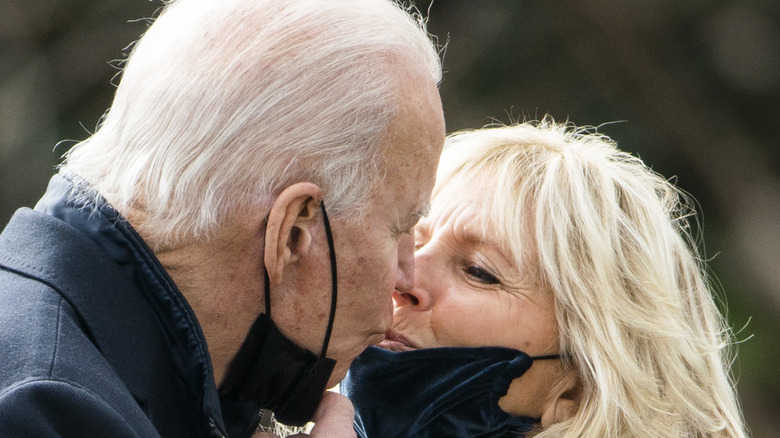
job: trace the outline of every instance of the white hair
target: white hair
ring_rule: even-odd
[[[492,199],[485,200],[484,223],[501,232],[500,239],[507,242],[519,266],[554,296],[561,349],[565,365],[580,375],[583,395],[575,417],[538,432],[538,437],[745,437],[745,429],[729,370],[732,335],[718,310],[689,226],[690,201],[682,192],[630,154],[620,151],[608,137],[566,124],[558,124],[548,117],[542,121],[457,133],[447,138],[434,194],[452,178],[479,178],[492,189]]]
[[[348,211],[359,218],[363,206],[382,177],[382,139],[398,108],[396,83],[398,66],[425,72],[437,84],[441,78],[441,66],[437,51],[420,18],[389,0],[179,0],[170,2],[134,48],[125,67],[113,103],[97,132],[70,151],[60,172],[85,182],[110,201],[120,213],[139,212],[142,219],[134,224],[154,249],[175,246],[194,239],[208,239],[230,220],[247,211],[249,207],[269,203],[286,185],[307,180],[323,188],[327,206],[334,216]]]

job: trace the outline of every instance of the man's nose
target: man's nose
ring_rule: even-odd
[[[398,260],[397,275],[395,289],[402,293],[408,292],[414,286],[414,270],[415,266],[414,253],[414,236],[409,234],[402,235],[398,242]]]

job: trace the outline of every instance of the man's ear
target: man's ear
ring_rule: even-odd
[[[322,197],[322,190],[314,183],[302,182],[291,185],[284,189],[275,200],[269,213],[265,237],[264,261],[271,283],[277,284],[281,283],[283,270],[287,264],[297,261],[300,255],[308,252],[312,240],[311,231]]]

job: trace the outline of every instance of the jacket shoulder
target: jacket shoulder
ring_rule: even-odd
[[[3,359],[0,363],[0,390],[18,380],[30,377],[40,377],[47,378],[51,372],[58,339],[57,326],[62,310],[62,297],[48,286],[36,280],[0,268],[0,300],[3,304],[0,309],[0,355]]]

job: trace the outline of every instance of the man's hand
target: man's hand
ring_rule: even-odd
[[[318,438],[356,438],[356,434],[353,427],[354,415],[354,409],[348,398],[338,393],[330,391],[326,391],[321,402],[316,411],[312,420],[315,424],[310,435],[304,434],[299,434],[293,435],[289,438],[315,437]],[[251,438],[278,438],[276,435],[269,433],[257,433]]]

